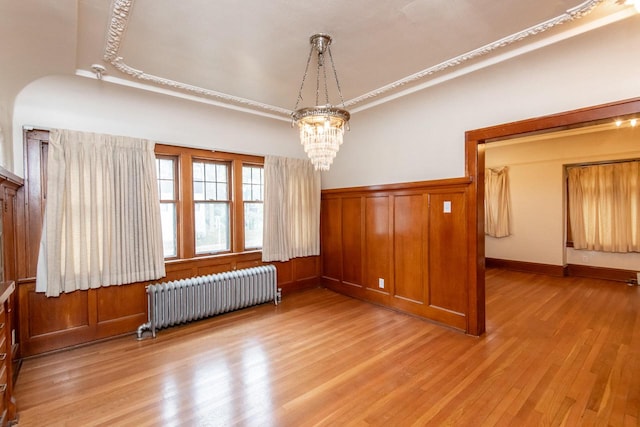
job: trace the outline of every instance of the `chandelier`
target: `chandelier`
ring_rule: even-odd
[[[350,113],[344,109],[344,102],[331,53],[330,46],[332,40],[329,35],[320,33],[310,37],[311,47],[296,104],[292,116],[292,126],[297,125],[299,129],[301,143],[316,170],[328,171],[343,141],[344,130],[349,128]],[[314,51],[317,53],[315,106],[297,109],[302,98],[302,93]],[[325,53],[328,54],[343,109],[330,105],[327,82],[327,71],[325,65]],[[319,105],[320,91],[324,90],[324,105]]]

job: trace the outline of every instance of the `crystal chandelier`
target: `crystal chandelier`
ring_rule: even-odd
[[[350,113],[344,109],[344,102],[331,53],[330,46],[332,40],[330,36],[325,34],[316,34],[310,37],[311,47],[296,104],[292,116],[292,126],[297,124],[300,134],[300,139],[305,151],[310,159],[316,170],[328,171],[343,141],[344,130],[349,128]],[[316,83],[315,106],[298,109],[302,96],[302,92],[314,51],[317,53]],[[343,108],[332,106],[329,101],[327,81],[327,71],[325,65],[325,53],[328,53],[337,88]],[[319,105],[320,91],[324,89],[325,105]]]

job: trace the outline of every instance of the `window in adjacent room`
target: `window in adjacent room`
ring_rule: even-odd
[[[244,249],[258,249],[262,247],[263,225],[264,178],[263,166],[251,165],[243,165],[242,172],[242,183],[244,211]]]
[[[163,250],[165,258],[173,258],[177,257],[177,215],[176,164],[176,159],[172,157],[162,156],[156,156],[156,163],[158,182],[158,192],[160,201],[161,223],[162,228]]]
[[[568,214],[570,226],[570,233],[574,248],[607,252],[640,252],[640,161],[621,161],[598,164],[574,165],[567,166],[568,184]]]
[[[230,168],[228,163],[211,161],[197,160],[193,162],[193,190],[194,210],[195,250],[196,254],[227,252],[231,250],[230,241],[230,205],[231,201],[230,180]]]

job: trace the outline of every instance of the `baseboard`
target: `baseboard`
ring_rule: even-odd
[[[485,258],[485,264],[487,268],[501,268],[509,270],[519,271],[561,277],[566,275],[564,266],[535,263],[491,258]]]
[[[635,271],[619,269],[599,267],[571,264],[567,264],[567,275],[572,276],[592,278],[616,281],[625,282],[635,281],[637,278]]]
[[[616,281],[625,282],[636,281],[636,271],[602,267],[586,266],[584,265],[570,264],[563,266],[535,263],[500,259],[490,258],[485,258],[485,264],[487,268],[501,268],[509,270],[519,271],[560,277],[565,276],[581,277]]]

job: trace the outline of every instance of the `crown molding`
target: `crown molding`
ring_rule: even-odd
[[[345,102],[344,106],[349,107],[380,96],[410,83],[415,83],[442,71],[459,66],[468,61],[474,59],[481,57],[529,37],[539,34],[557,26],[568,22],[577,20],[591,13],[599,4],[603,3],[604,0],[588,0],[557,17],[551,19],[478,48],[460,55],[377,89]]]
[[[227,103],[249,107],[261,111],[282,115],[291,116],[291,110],[212,90],[149,74],[130,66],[126,64],[124,58],[118,54],[127,26],[134,0],[114,0],[107,36],[103,58],[121,72],[138,80],[168,87],[177,90],[185,91],[196,95],[215,99]]]
[[[265,115],[281,119],[292,116],[291,110],[212,90],[153,75],[128,65],[123,57],[119,55],[120,46],[124,38],[134,0],[114,0],[108,29],[103,58],[120,72],[144,83],[139,87],[147,90],[154,85],[171,88],[161,92],[178,97],[184,91],[196,97],[219,101],[213,105],[226,106],[248,112],[255,110]],[[398,96],[389,93],[407,85],[423,82],[420,88],[428,87],[426,80],[443,71],[457,67],[470,61],[500,50],[515,43],[547,31],[562,24],[578,20],[588,15],[605,0],[588,0],[575,7],[568,10],[561,15],[440,63],[362,95],[344,102],[345,107],[361,106],[356,111],[394,99]],[[123,79],[112,79],[114,83],[122,84]],[[401,94],[410,93],[420,89],[401,91]]]

